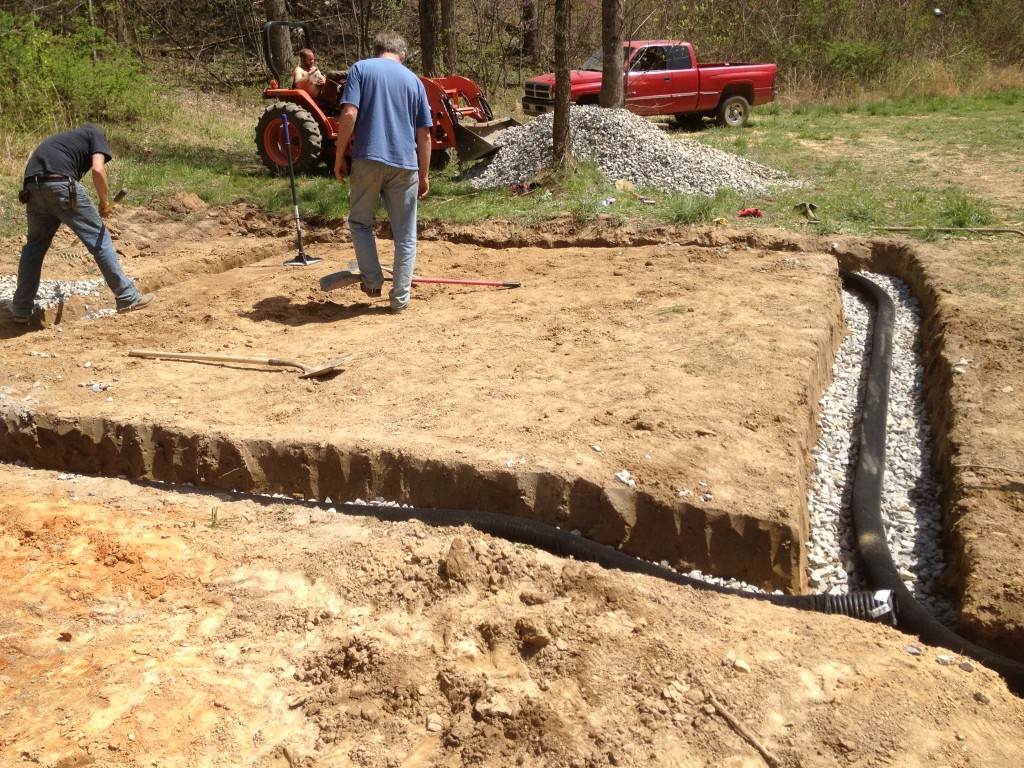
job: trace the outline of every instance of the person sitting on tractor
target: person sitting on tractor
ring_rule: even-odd
[[[323,87],[328,80],[316,65],[314,52],[307,48],[299,50],[300,65],[293,70],[293,88],[302,89],[308,92],[314,99],[318,98]]]

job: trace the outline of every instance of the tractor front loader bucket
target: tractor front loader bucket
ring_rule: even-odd
[[[459,163],[469,163],[492,154],[498,150],[495,141],[502,133],[512,127],[521,126],[520,122],[514,118],[510,117],[504,119],[473,123],[454,123],[454,129]]]

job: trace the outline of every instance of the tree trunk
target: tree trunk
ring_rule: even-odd
[[[458,65],[457,40],[457,22],[455,4],[455,0],[440,0],[441,16],[441,27],[443,39],[444,61],[445,75],[457,75]]]
[[[613,108],[623,107],[624,102],[623,45],[623,0],[602,0],[602,47],[603,51],[602,84],[599,100],[600,107]]]
[[[362,59],[371,55],[372,49],[372,45],[369,36],[371,10],[369,7],[369,0],[350,0],[353,18],[358,31],[358,50],[357,59]]]
[[[569,36],[571,17],[571,0],[555,0],[554,23],[554,51],[556,84],[552,139],[555,163],[564,164],[571,160],[571,147],[569,138],[571,99]]]
[[[419,0],[419,25],[420,33],[422,74],[427,77],[435,77],[437,73],[437,43],[438,39],[437,8],[437,0]]]
[[[521,7],[521,53],[524,63],[531,68],[537,65],[537,17],[536,0],[522,0]]]
[[[271,61],[266,63],[278,72],[281,79],[280,85],[284,87],[290,82],[293,54],[288,28],[284,26],[278,26],[272,30],[270,37],[270,53]],[[282,20],[287,20],[286,0],[264,0],[267,21]]]

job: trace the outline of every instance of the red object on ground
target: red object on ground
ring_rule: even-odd
[[[739,217],[762,217],[763,215],[762,211],[759,208],[753,207],[740,210],[738,214]]]

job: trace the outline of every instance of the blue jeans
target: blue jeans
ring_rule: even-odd
[[[12,308],[15,315],[24,317],[32,314],[33,306],[40,284],[43,260],[60,225],[65,224],[76,234],[92,255],[105,281],[115,296],[117,309],[124,309],[142,298],[133,281],[125,275],[120,265],[108,231],[85,189],[80,183],[75,182],[76,210],[71,209],[68,181],[63,181],[28,182],[27,220],[28,224],[27,242],[22,249],[19,263],[17,287],[12,300]]]
[[[391,308],[401,310],[408,304],[416,256],[417,234],[418,172],[394,167],[372,160],[354,159],[350,171],[350,210],[349,221],[356,258],[363,281],[371,288],[381,288],[384,280],[373,231],[374,211],[378,198],[382,195],[393,233],[394,247],[393,279],[389,297]]]

